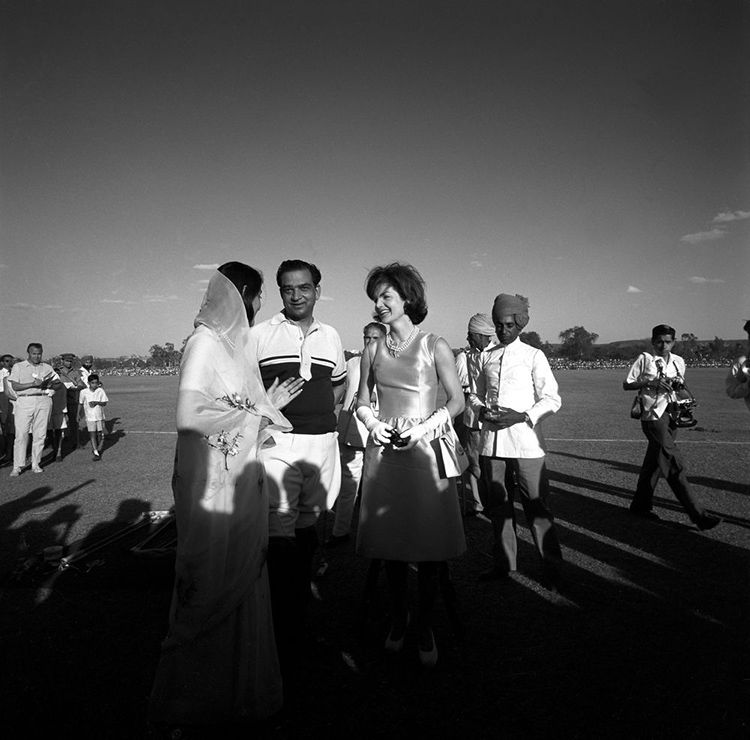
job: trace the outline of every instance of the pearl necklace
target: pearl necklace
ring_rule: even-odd
[[[386,337],[386,345],[389,352],[394,358],[398,358],[400,354],[404,352],[411,344],[417,336],[419,332],[418,326],[414,326],[413,330],[403,341],[398,344],[392,344],[390,333]]]

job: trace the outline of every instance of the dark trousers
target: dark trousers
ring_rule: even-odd
[[[514,493],[518,491],[527,521],[537,550],[547,571],[556,573],[562,560],[561,548],[555,531],[553,517],[546,504],[548,485],[544,458],[499,458],[480,456],[481,474],[485,481],[485,486],[482,491],[484,512],[492,522],[494,533],[493,557],[497,568],[510,571],[517,570],[517,544]]]
[[[485,485],[479,462],[479,454],[481,433],[479,429],[468,428],[461,420],[453,424],[457,435],[467,455],[469,462],[469,466],[458,482],[458,489],[461,501],[461,508],[463,513],[470,511],[481,511],[483,507],[482,500],[483,496],[482,489]]]
[[[75,450],[79,444],[79,430],[78,417],[79,409],[78,405],[79,399],[79,394],[78,390],[74,390],[68,389],[66,399],[68,431],[67,435],[69,439],[70,446]]]
[[[291,667],[295,660],[306,635],[306,613],[311,594],[312,563],[318,546],[317,529],[313,526],[295,530],[295,538],[269,537],[267,564],[276,644],[283,671]]]
[[[643,512],[651,511],[653,504],[653,497],[659,478],[663,476],[692,521],[696,524],[704,514],[703,510],[696,504],[688,482],[681,456],[676,444],[677,427],[673,423],[666,412],[659,420],[641,422],[642,430],[648,441],[648,445],[639,476],[636,491],[630,507],[632,511]]]

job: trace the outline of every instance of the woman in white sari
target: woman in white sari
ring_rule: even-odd
[[[165,725],[209,725],[266,718],[282,707],[282,689],[274,638],[265,561],[268,535],[268,507],[264,471],[256,456],[259,446],[275,430],[290,430],[290,425],[279,410],[300,392],[302,382],[296,378],[264,390],[256,363],[246,362],[245,345],[247,331],[259,307],[263,276],[249,266],[233,262],[221,266],[211,279],[182,358],[177,408],[177,447],[172,483],[178,534],[175,583],[168,634],[163,644],[150,704],[150,721]]]

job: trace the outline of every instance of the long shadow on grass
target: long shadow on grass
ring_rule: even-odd
[[[683,526],[665,526],[633,519],[619,506],[591,498],[582,492],[556,489],[550,498],[566,557],[564,593],[579,609],[561,609],[553,617],[526,598],[524,605],[512,588],[503,590],[504,600],[512,600],[519,611],[500,630],[524,631],[531,644],[548,658],[551,667],[567,658],[569,672],[561,676],[560,694],[581,712],[570,724],[589,737],[593,727],[606,728],[607,719],[616,727],[615,736],[641,736],[645,726],[652,737],[672,737],[679,727],[687,727],[694,738],[709,732],[715,721],[722,728],[728,717],[738,718],[744,711],[740,680],[747,669],[746,598],[747,550],[723,543]],[[526,536],[525,561],[518,561],[522,571],[534,565],[534,552]],[[542,679],[552,680],[543,663],[533,657],[522,665],[535,667]],[[535,623],[550,634],[529,635],[525,620]],[[700,717],[693,710],[700,705]]]
[[[75,520],[80,517],[77,506],[64,506],[50,516],[43,519],[29,521],[22,528],[14,528],[13,525],[22,514],[41,508],[45,508],[68,497],[77,491],[93,483],[94,479],[89,479],[73,487],[50,496],[53,487],[46,485],[33,489],[23,496],[0,505],[0,537],[3,551],[10,553],[13,560],[23,557],[31,553],[37,552],[48,546],[64,544],[58,537],[57,526],[71,518],[71,509],[76,509]],[[65,529],[69,533],[70,527]]]
[[[745,552],[681,527],[663,532],[656,526],[636,526],[618,505],[604,504],[583,494],[564,491],[550,497],[566,556],[562,596],[555,596],[538,585],[539,561],[521,514],[519,518],[519,573],[507,581],[480,584],[475,576],[489,564],[485,554],[491,539],[491,526],[477,517],[465,521],[469,550],[450,565],[468,631],[462,643],[449,633],[449,619],[438,604],[434,627],[441,658],[434,672],[423,671],[418,662],[413,627],[402,652],[387,656],[382,647],[388,624],[356,653],[358,672],[348,671],[340,660],[310,664],[309,706],[299,705],[312,733],[355,734],[371,737],[407,737],[411,730],[442,737],[494,737],[500,725],[508,737],[547,737],[554,726],[570,737],[675,737],[685,730],[691,737],[708,736],[712,727],[728,733],[743,706],[736,698],[743,602],[743,573],[736,565]],[[367,564],[354,557],[351,546],[332,554],[327,574],[318,584],[322,600],[315,605],[317,628],[329,644],[355,645],[353,600],[360,596]],[[357,713],[322,714],[314,708],[336,702],[357,707]],[[381,599],[386,601],[384,583],[379,584]]]
[[[120,424],[120,417],[114,417],[105,421],[105,428],[104,449],[105,451],[117,444],[119,440],[126,436],[126,432],[122,429],[116,429],[114,428]]]
[[[692,483],[729,492],[737,493],[745,495],[750,495],[750,484],[745,484],[711,477],[691,475],[689,473],[688,480]],[[615,460],[578,455],[571,453],[555,450],[552,454],[570,458],[609,465],[612,469],[635,474],[636,478],[640,470],[640,466]]]
[[[159,640],[163,635],[173,573],[173,563],[145,563],[128,557],[126,538],[62,570],[51,564],[16,581],[14,588],[2,590],[1,626],[3,636],[14,635],[6,644],[0,690],[5,698],[12,699],[3,717],[10,729],[27,729],[37,721],[63,735],[122,738],[142,737],[146,696],[153,672]],[[77,505],[63,505],[45,520],[27,522],[18,532],[19,539],[60,545],[68,555],[75,549],[67,544],[67,536],[80,513]],[[133,499],[122,502],[113,521],[99,524],[78,545],[93,545],[107,535],[125,528],[138,514],[149,509],[149,502]],[[39,717],[39,697],[44,697],[44,718]],[[107,567],[97,567],[99,557],[106,561]]]

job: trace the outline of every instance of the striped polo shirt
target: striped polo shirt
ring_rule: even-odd
[[[334,400],[333,387],[344,383],[346,379],[346,366],[340,337],[335,329],[314,319],[306,336],[296,323],[287,319],[283,313],[278,313],[270,319],[253,326],[249,333],[248,350],[250,357],[257,358],[264,386],[268,389],[276,378],[281,382],[290,377],[301,377],[306,380],[302,393],[281,411],[292,425],[294,434],[321,434],[335,431],[337,423],[334,411]]]

